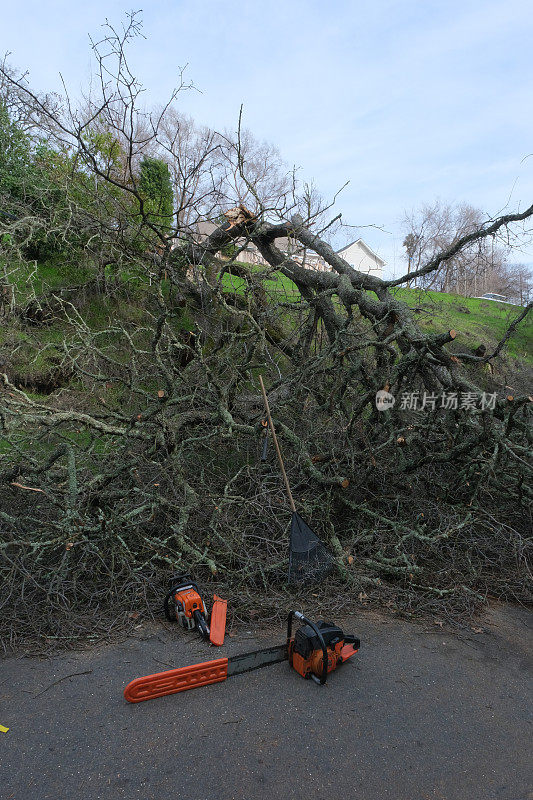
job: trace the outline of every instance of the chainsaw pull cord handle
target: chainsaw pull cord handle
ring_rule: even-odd
[[[287,649],[289,653],[289,643],[292,636],[292,621],[293,617],[302,622],[310,626],[316,634],[321,646],[323,657],[323,666],[321,678],[319,678],[313,674],[311,674],[311,678],[317,683],[323,686],[326,682],[328,673],[328,660],[327,647],[323,637],[317,625],[306,617],[302,612],[295,611],[291,611],[288,616],[287,627]],[[292,659],[290,662],[292,667]]]

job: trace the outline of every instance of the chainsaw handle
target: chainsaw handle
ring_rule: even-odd
[[[292,637],[292,623],[293,617],[302,622],[310,626],[316,634],[320,643],[323,655],[323,667],[320,679],[313,675],[311,677],[322,686],[326,683],[328,672],[328,660],[327,647],[323,637],[317,625],[306,617],[302,612],[295,611],[291,611],[288,616],[287,627],[287,648],[290,655],[290,649],[289,644]],[[290,662],[292,664],[292,658]]]
[[[172,589],[167,594],[164,599],[164,604],[163,604],[165,616],[169,622],[176,622],[176,617],[172,615],[170,611],[169,602],[174,592]]]

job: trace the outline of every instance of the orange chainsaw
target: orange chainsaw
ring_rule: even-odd
[[[354,655],[361,645],[358,637],[343,634],[341,628],[331,623],[320,621],[316,624],[299,612],[291,611],[288,616],[287,639],[284,644],[231,657],[218,659],[162,672],[135,679],[125,687],[124,696],[127,701],[134,703],[156,698],[223,681],[232,676],[288,660],[290,665],[304,678],[309,678],[322,685],[326,683],[328,674]],[[303,625],[292,635],[292,618],[299,620]]]
[[[164,600],[164,609],[167,619],[172,622],[177,620],[187,630],[197,630],[203,639],[207,639],[217,646],[222,645],[224,640],[227,608],[227,602],[215,594],[209,622],[206,606],[196,583],[187,575],[177,575],[170,581],[170,588]]]

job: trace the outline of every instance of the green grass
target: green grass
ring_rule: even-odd
[[[86,451],[90,451],[94,454],[104,456],[114,452],[115,448],[115,444],[109,437],[97,436],[92,431],[85,429],[78,430],[62,431],[62,437],[78,448]]]
[[[300,293],[293,281],[288,278],[280,272],[274,272],[272,277],[263,281],[263,285],[267,294],[276,302],[299,302],[301,298]],[[222,290],[227,293],[233,293],[239,295],[244,295],[247,290],[247,285],[245,280],[226,271],[222,279]],[[244,263],[238,265],[242,266],[253,272],[260,272],[267,270],[263,267],[256,265]]]
[[[417,323],[426,333],[440,333],[452,328],[457,331],[456,342],[449,348],[456,351],[471,351],[483,343],[489,352],[503,337],[509,325],[520,313],[520,307],[498,302],[463,297],[431,291],[424,292],[415,289],[397,288],[394,293],[414,310]],[[68,339],[71,334],[66,323],[56,319],[51,325],[37,326],[22,326],[20,321],[0,329],[0,350],[9,355],[9,360],[19,379],[31,385],[35,380],[51,371],[59,360],[63,340]],[[120,323],[130,330],[139,346],[144,347],[149,344],[149,334],[145,329],[147,318],[145,307],[136,301],[135,292],[124,297],[91,296],[84,304],[81,313],[88,326],[94,331],[101,331]],[[18,273],[19,289],[29,291],[40,286],[58,286],[82,282],[87,276],[85,271],[73,273],[71,265],[62,265],[58,262],[47,262],[34,268],[27,265]],[[519,325],[502,353],[527,365],[533,364],[533,320],[527,318]],[[272,304],[298,303],[302,297],[294,283],[278,271],[262,282]],[[128,356],[121,340],[113,334],[99,336],[98,343],[119,361],[127,361]],[[228,272],[222,277],[223,293],[245,296],[248,290],[246,281]],[[179,308],[169,322],[177,333],[181,330],[193,330],[195,316],[186,308]],[[279,320],[286,326],[292,325],[292,315],[287,308],[280,310]],[[268,268],[243,263],[254,273],[267,272]],[[132,277],[124,275],[125,285]]]
[[[95,269],[87,264],[76,263],[57,257],[36,265],[30,262],[9,262],[8,271],[10,283],[14,285],[17,302],[21,304],[35,296],[39,297],[47,292],[71,285],[79,285],[89,280],[95,273]]]
[[[58,364],[61,358],[62,344],[66,334],[64,326],[60,322],[56,322],[52,325],[43,327],[30,327],[22,331],[17,325],[5,330],[0,340],[0,345],[4,345],[11,366],[15,371],[19,379],[31,383],[40,376],[49,372]]]
[[[483,343],[489,350],[502,339],[510,324],[522,311],[521,307],[505,303],[436,292],[402,288],[395,290],[396,296],[408,304],[411,309],[418,309],[422,312],[417,314],[417,322],[425,332],[437,333],[452,329],[457,331],[456,342],[465,348],[472,349]],[[531,315],[520,323],[506,346],[508,354],[527,363],[533,364],[533,321]]]
[[[422,330],[428,333],[440,333],[452,329],[457,331],[456,345],[461,349],[473,350],[483,343],[489,351],[502,339],[510,324],[520,313],[522,308],[511,304],[473,298],[465,298],[457,295],[413,289],[399,288],[393,290],[394,294],[409,305],[413,310],[417,310],[416,319]],[[533,364],[533,320],[531,316],[520,324],[506,346],[509,355],[527,363]],[[301,296],[296,286],[291,280],[280,273],[274,273],[273,278],[264,282],[265,289],[273,302],[298,302]],[[223,278],[222,284],[224,292],[244,295],[246,291],[246,280],[226,273]],[[265,269],[256,265],[244,264],[254,273]]]

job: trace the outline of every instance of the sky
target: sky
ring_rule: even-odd
[[[349,226],[338,246],[360,236],[387,261],[386,276],[404,273],[401,220],[405,212],[435,201],[469,203],[491,216],[527,208],[533,201],[533,72],[531,65],[533,10],[530,0],[328,0],[295,0],[265,4],[243,0],[152,0],[142,8],[144,38],[134,40],[130,61],[146,89],[145,104],[162,103],[177,82],[181,66],[197,89],[179,94],[180,110],[215,129],[235,129],[242,103],[245,124],[257,138],[275,144],[289,167],[296,166],[303,180],[312,180],[323,196],[329,199],[349,180],[334,206]],[[28,72],[30,84],[41,91],[61,90],[60,74],[74,97],[86,86],[92,68],[89,35],[98,39],[106,19],[118,27],[134,7],[121,0],[88,0],[84,5],[62,0],[26,0],[20,5],[0,0],[0,55],[9,52],[9,63]],[[511,258],[514,262],[533,263],[531,244]]]

